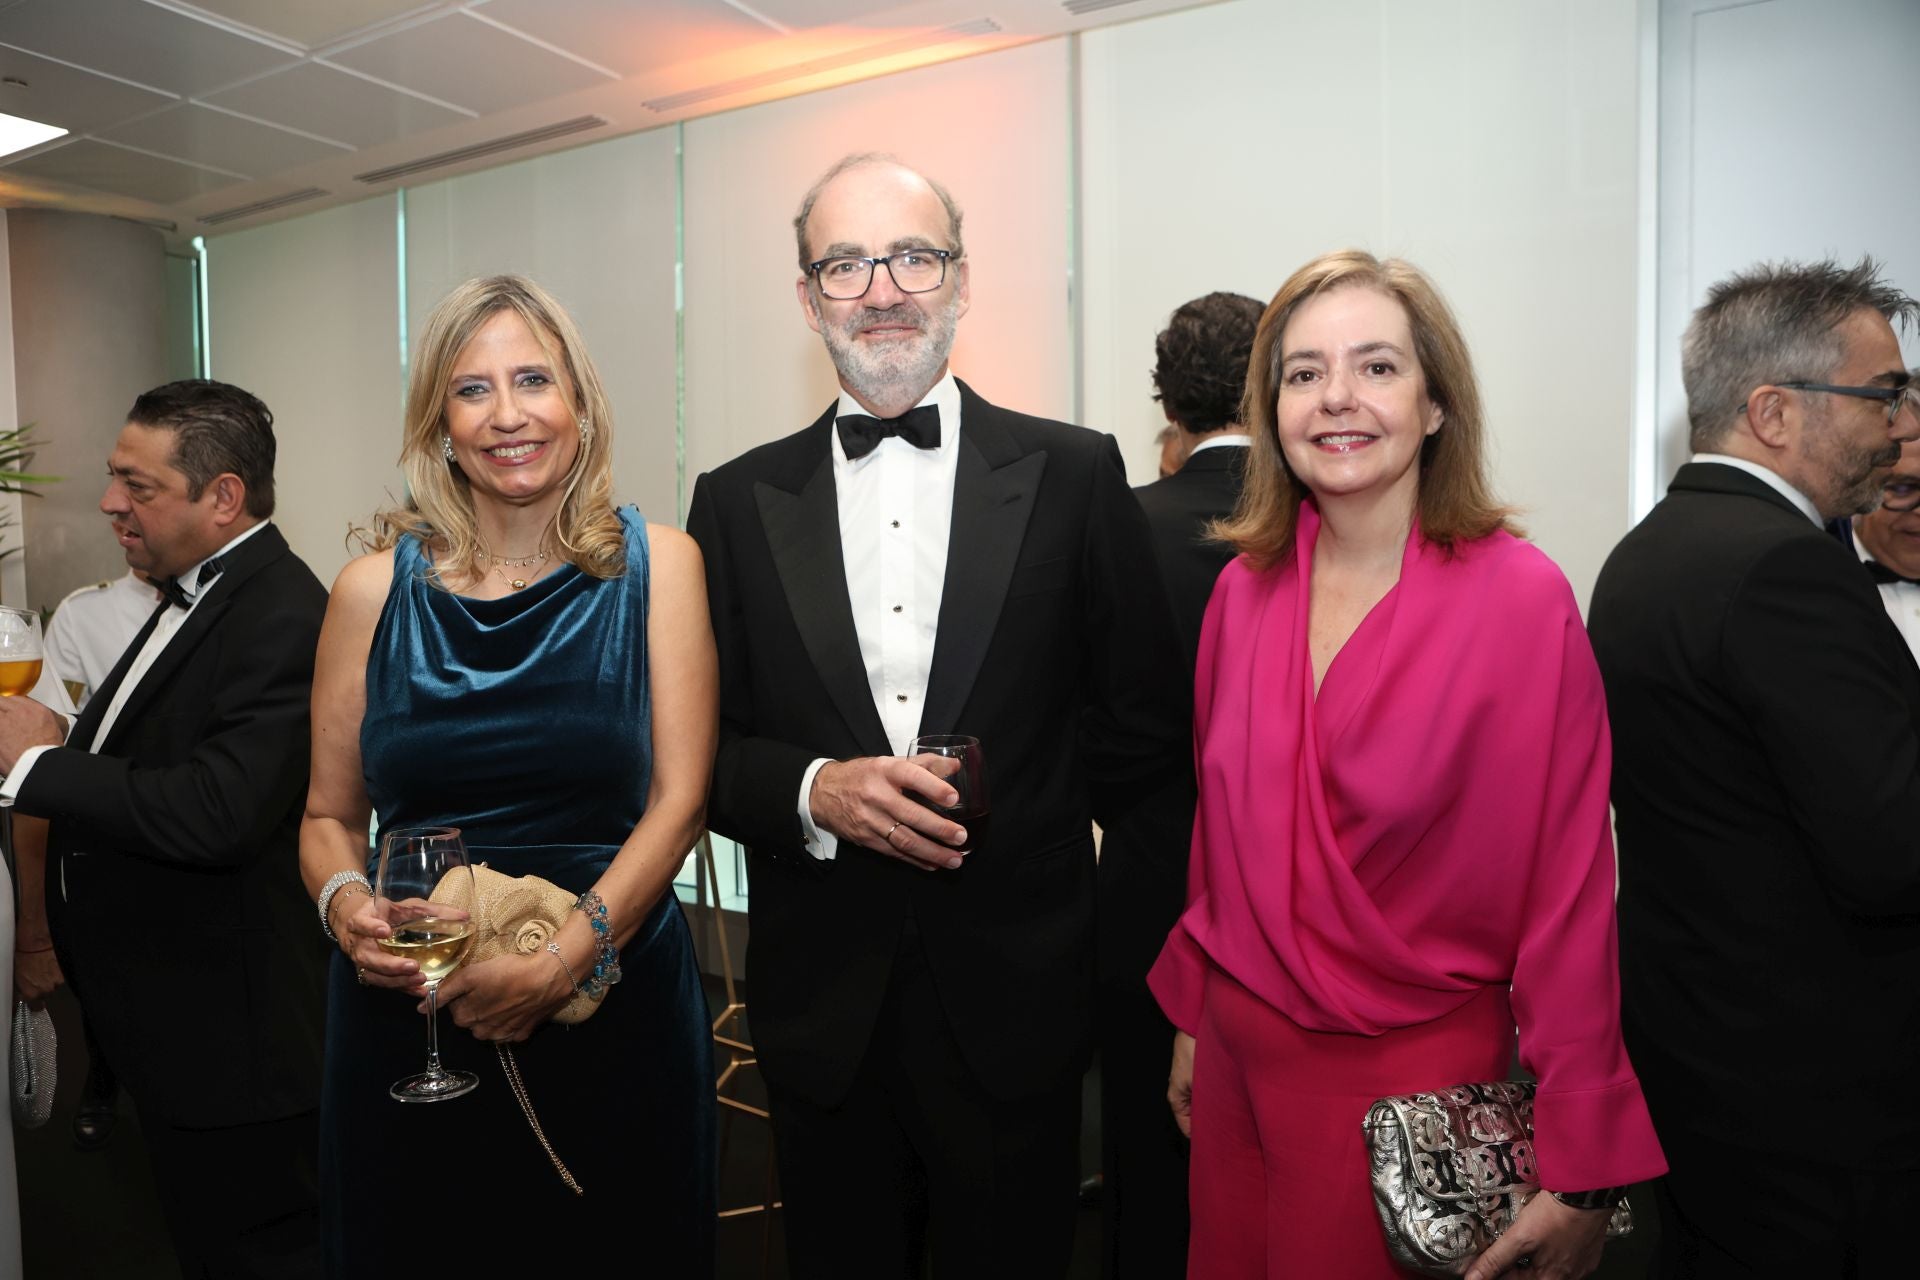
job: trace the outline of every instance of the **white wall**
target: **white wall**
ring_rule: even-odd
[[[349,556],[347,530],[403,494],[398,460],[402,407],[395,203],[390,195],[212,239],[207,247],[210,376],[240,385],[263,399],[275,415],[277,523],[297,554],[329,585]]]
[[[454,286],[471,277],[514,272],[532,277],[556,296],[579,325],[613,407],[615,494],[658,522],[677,524],[675,278],[676,131],[663,128],[438,183],[408,191],[406,272],[409,333],[415,340],[435,303]]]
[[[1347,246],[1408,258],[1435,278],[1461,318],[1482,380],[1501,495],[1523,508],[1523,522],[1586,599],[1602,560],[1628,526],[1627,475],[1634,327],[1637,34],[1635,6],[1614,0],[1399,0],[1332,6],[1301,0],[1242,0],[1093,32],[1081,38],[1085,420],[1120,433],[1136,483],[1154,476],[1153,436],[1165,421],[1150,399],[1153,338],[1179,303],[1218,288],[1269,298],[1291,271],[1320,253]]]
[[[1071,413],[1072,353],[1068,323],[1069,144],[1068,42],[1053,40],[693,121],[686,126],[686,292],[687,474],[690,479],[749,448],[804,427],[831,403],[838,390],[821,340],[806,326],[793,286],[800,273],[791,221],[809,185],[836,160],[849,152],[890,151],[944,183],[964,211],[963,234],[971,270],[971,306],[960,326],[952,367],[982,395],[1028,412],[1064,418]]]
[[[1920,294],[1920,170],[1913,161],[1920,118],[1920,3],[1908,0],[1665,0],[1661,32],[1658,319],[1647,360],[1657,372],[1655,440],[1641,488],[1646,506],[1663,493],[1673,468],[1687,457],[1684,389],[1680,380],[1679,345],[1686,323],[1712,283],[1763,260],[1836,258],[1848,264],[1869,253],[1880,260],[1891,282]],[[1907,333],[1903,345],[1909,365],[1920,361],[1920,335]]]

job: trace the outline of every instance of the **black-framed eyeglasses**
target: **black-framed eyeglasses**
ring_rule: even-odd
[[[1909,407],[1920,416],[1920,387],[1911,382],[1896,388],[1861,386],[1845,386],[1795,380],[1776,383],[1780,387],[1883,401],[1886,405],[1886,415],[1889,426],[1895,421],[1903,407]]]
[[[841,256],[826,258],[809,264],[807,270],[815,277],[824,296],[837,300],[854,300],[864,297],[871,286],[876,264],[884,264],[896,288],[906,294],[924,293],[939,288],[944,282],[948,260],[953,257],[953,251],[931,248],[917,248],[877,257]]]
[[[1883,484],[1881,505],[1884,510],[1897,513],[1911,511],[1920,506],[1920,480],[1910,476],[1892,476]]]

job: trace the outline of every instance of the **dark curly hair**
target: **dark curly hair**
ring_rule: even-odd
[[[1265,305],[1252,297],[1228,292],[1214,292],[1180,306],[1156,339],[1155,400],[1162,404],[1169,418],[1190,434],[1206,434],[1238,422],[1253,341]]]

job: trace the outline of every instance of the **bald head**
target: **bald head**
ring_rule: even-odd
[[[815,209],[821,199],[843,176],[862,171],[862,189],[890,180],[904,192],[905,185],[917,186],[930,193],[938,201],[946,226],[946,243],[941,246],[950,250],[953,259],[962,258],[964,251],[961,232],[962,212],[948,191],[939,183],[885,153],[867,152],[847,155],[830,167],[809,189],[794,220],[799,266],[804,274],[811,263],[827,255],[826,251],[810,244],[809,237]]]

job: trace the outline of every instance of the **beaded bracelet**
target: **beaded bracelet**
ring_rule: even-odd
[[[328,912],[333,899],[340,890],[350,884],[356,884],[371,898],[373,886],[364,873],[354,870],[345,870],[335,874],[326,883],[317,899],[317,906],[322,930],[329,941],[338,944],[339,940],[331,927]]]
[[[585,914],[594,933],[595,950],[593,970],[585,981],[578,985],[578,990],[593,998],[599,998],[607,988],[621,980],[622,975],[606,906],[602,898],[595,891],[589,890],[580,895],[573,908]]]

